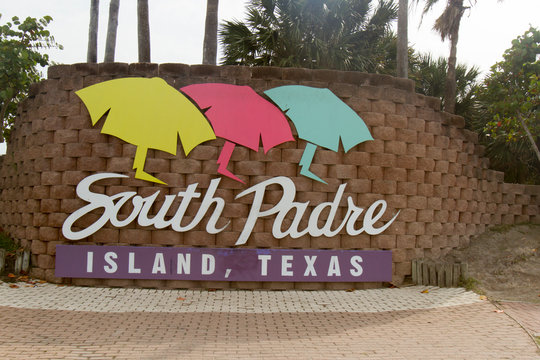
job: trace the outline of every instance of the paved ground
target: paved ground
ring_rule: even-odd
[[[337,358],[364,359],[540,359],[540,353],[528,333],[540,327],[540,308],[516,303],[501,303],[499,308],[475,294],[461,289],[445,289],[418,287],[347,292],[343,291],[219,291],[112,289],[55,286],[50,284],[28,287],[21,283],[18,288],[11,288],[3,282],[0,286],[0,359],[110,359],[183,359],[187,358],[244,359],[270,358],[321,359]],[[520,316],[528,321],[513,321]]]
[[[531,334],[536,337],[540,337],[540,304],[536,304],[515,302],[500,302],[499,304],[500,308],[516,321],[523,327]]]

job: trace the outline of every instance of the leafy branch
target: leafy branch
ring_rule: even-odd
[[[0,142],[9,137],[10,127],[16,115],[17,105],[27,95],[31,84],[42,79],[38,68],[49,65],[49,56],[40,52],[45,49],[56,48],[62,49],[61,45],[57,44],[54,38],[46,28],[52,19],[49,15],[39,19],[28,17],[22,21],[16,16],[9,22],[0,26]]]

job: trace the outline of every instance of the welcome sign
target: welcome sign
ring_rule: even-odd
[[[265,92],[272,102],[262,97],[249,87],[226,84],[195,84],[176,90],[160,78],[124,78],[104,82],[79,90],[77,94],[84,102],[94,125],[106,114],[102,133],[113,135],[137,146],[133,166],[136,178],[166,185],[163,181],[144,171],[147,149],[156,149],[176,155],[177,142],[179,138],[186,155],[197,145],[216,138],[224,139],[225,143],[217,160],[219,174],[243,182],[227,168],[236,144],[258,151],[261,144],[265,152],[280,144],[294,140],[288,118],[294,124],[299,138],[306,140],[307,144],[299,163],[301,174],[315,181],[326,183],[309,169],[318,146],[338,152],[340,141],[346,152],[359,143],[373,139],[362,119],[329,90],[296,85],[278,87]],[[56,276],[65,277],[172,279],[243,281],[391,281],[391,252],[385,251],[250,249],[152,248],[58,245],[56,259]],[[197,190],[198,184],[191,184],[175,195],[166,195],[156,214],[149,215],[161,191],[145,197],[131,191],[108,195],[92,191],[92,185],[102,180],[128,177],[118,173],[101,173],[88,176],[77,185],[77,196],[88,203],[71,214],[64,222],[61,233],[69,240],[82,240],[92,235],[108,223],[115,227],[123,227],[133,223],[158,230],[167,228],[179,232],[188,232],[207,219],[206,232],[216,234],[226,229],[230,223],[217,227],[227,202],[216,194],[221,178],[213,179],[205,193]],[[277,239],[289,236],[294,239],[307,235],[332,237],[343,231],[353,236],[363,233],[377,235],[385,231],[398,216],[399,211],[385,223],[380,222],[388,207],[384,200],[376,201],[366,208],[358,207],[351,197],[343,198],[347,183],[339,185],[332,201],[316,204],[296,201],[296,187],[292,180],[283,176],[276,176],[247,188],[236,195],[235,200],[253,194],[248,217],[235,245],[246,244],[257,222],[261,219],[273,217],[272,236]],[[283,196],[270,208],[262,203],[267,189],[277,185]],[[81,229],[76,226],[76,221],[97,210],[102,214],[94,223]],[[194,199],[198,199],[199,207],[189,223],[183,220]],[[132,210],[127,217],[119,217],[120,211],[127,203]],[[345,213],[338,216],[338,208],[345,201],[347,205]]]

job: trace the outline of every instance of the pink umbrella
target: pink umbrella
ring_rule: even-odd
[[[250,86],[243,86],[215,83],[189,85],[180,89],[184,93],[196,102],[203,111],[210,122],[216,135],[226,140],[217,162],[219,164],[218,173],[241,182],[243,182],[229,171],[227,167],[236,144],[242,145],[258,152],[261,139],[265,154],[273,147],[285,142],[294,140],[287,120],[283,113],[274,105],[260,96]]]

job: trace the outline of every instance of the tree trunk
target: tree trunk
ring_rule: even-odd
[[[115,55],[116,39],[117,30],[118,22],[119,4],[119,0],[111,0],[109,8],[109,14],[107,34],[106,42],[105,55],[104,62],[114,62]]]
[[[138,29],[138,48],[139,62],[151,62],[150,47],[150,38],[149,21],[148,0],[138,0],[137,5]]]
[[[398,23],[398,29],[397,52],[397,77],[404,78],[408,78],[408,0],[399,0]]]
[[[217,42],[218,20],[218,14],[219,0],[207,0],[206,18],[205,25],[205,32],[203,50],[203,64],[216,65],[217,55]]]
[[[5,101],[0,111],[0,143],[2,143],[5,141],[4,134],[4,129],[7,124],[6,123],[6,119],[5,119],[8,107],[10,106],[12,99],[13,101],[13,96],[12,98]]]
[[[450,39],[451,44],[450,53],[448,60],[448,66],[445,85],[444,110],[449,113],[455,114],[456,92],[456,77],[457,47],[458,33],[452,35]]]
[[[99,0],[91,0],[90,18],[89,29],[88,43],[87,56],[87,63],[97,63],[97,42],[98,28],[99,6]]]
[[[457,46],[459,35],[460,22],[465,8],[463,6],[463,0],[454,0],[452,5],[457,9],[459,16],[454,17],[449,36],[450,42],[450,52],[448,60],[448,66],[445,84],[444,110],[449,113],[455,114],[456,94],[457,85],[456,82]]]
[[[533,149],[539,161],[540,161],[540,151],[531,133],[522,116],[520,112],[518,110],[517,116],[521,124],[525,131]]]

